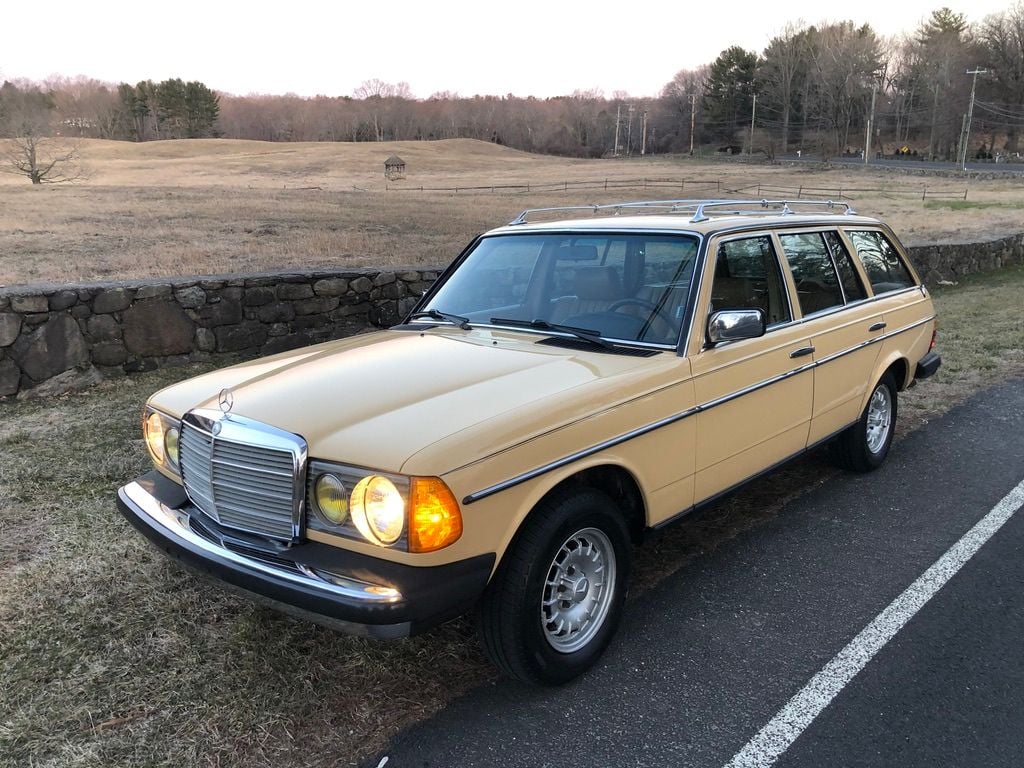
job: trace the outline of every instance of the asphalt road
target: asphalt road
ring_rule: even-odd
[[[375,767],[386,754],[388,768],[412,766],[724,766],[840,651],[1024,479],[1024,381],[1018,380],[980,394],[899,442],[885,467],[867,477],[843,474],[792,502],[775,518],[698,557],[630,604],[619,635],[595,671],[560,689],[535,689],[504,680],[469,693],[436,716],[400,734],[385,752],[366,763]],[[1021,766],[1024,757],[1024,513],[1014,514],[837,694],[774,764],[780,766]]]

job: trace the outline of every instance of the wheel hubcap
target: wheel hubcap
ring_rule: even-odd
[[[889,389],[883,385],[879,385],[873,393],[868,405],[866,434],[868,450],[873,454],[879,453],[885,444],[888,437],[892,421],[892,404]]]
[[[541,599],[541,619],[546,640],[556,650],[563,653],[571,653],[583,647],[593,638],[604,622],[612,601],[616,570],[614,549],[608,537],[597,528],[585,528],[571,535],[559,548],[548,570]]]

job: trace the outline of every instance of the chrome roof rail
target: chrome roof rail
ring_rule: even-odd
[[[671,199],[666,200],[634,201],[610,204],[593,204],[569,206],[560,206],[524,209],[508,226],[527,224],[531,214],[562,212],[589,211],[595,216],[603,214],[618,215],[623,212],[652,213],[692,213],[691,224],[706,221],[713,215],[753,216],[764,215],[794,215],[801,212],[806,213],[823,208],[830,211],[842,206],[844,215],[856,215],[851,203],[828,200],[766,200],[690,199]],[[812,210],[794,210],[808,208]]]
[[[795,208],[806,207],[813,210],[823,208],[831,211],[841,206],[843,210],[843,215],[857,215],[850,203],[830,200],[762,200],[713,200],[701,202],[694,212],[691,222],[696,223],[708,220],[712,214],[743,216],[774,215],[794,215],[798,213],[807,213],[812,211],[795,210]],[[758,206],[753,209],[744,208],[744,206]],[[717,208],[718,210],[705,210],[709,208]]]

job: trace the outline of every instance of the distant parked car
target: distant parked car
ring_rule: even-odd
[[[403,323],[387,330],[301,349],[208,373],[157,392],[145,406],[145,438],[156,469],[119,489],[119,507],[134,526],[165,552],[225,582],[352,633],[388,638],[419,632],[473,609],[487,654],[507,675],[551,685],[576,677],[596,662],[618,626],[629,582],[633,542],[812,447],[827,441],[838,464],[860,472],[877,468],[890,452],[899,392],[938,370],[932,301],[889,227],[830,202],[661,201],[523,212],[514,222],[478,237],[442,275]]]

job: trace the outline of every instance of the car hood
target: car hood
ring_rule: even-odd
[[[475,329],[469,332],[443,327],[422,331],[384,331],[327,343],[226,368],[174,385],[154,395],[151,404],[178,417],[194,407],[217,408],[220,390],[230,387],[233,397],[232,412],[299,434],[308,442],[309,456],[389,471],[439,475],[677,381],[683,360],[669,351],[648,358],[538,344],[543,335]]]

